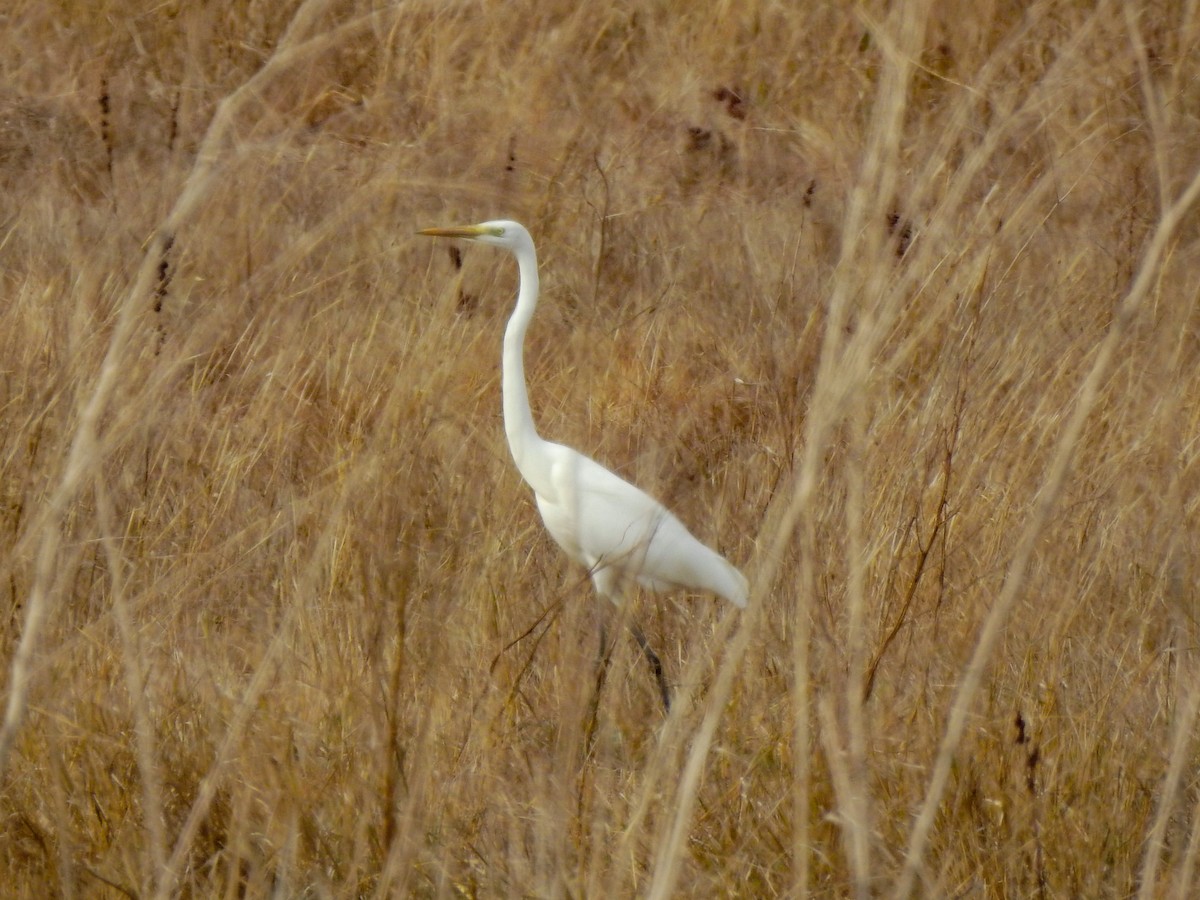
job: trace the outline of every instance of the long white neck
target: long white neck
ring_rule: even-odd
[[[554,492],[549,482],[546,442],[538,435],[532,416],[524,371],[523,350],[526,333],[537,304],[539,289],[536,255],[531,245],[515,253],[519,268],[520,281],[516,307],[506,327],[502,360],[502,387],[505,430],[512,455],[523,478],[538,493],[551,496]]]

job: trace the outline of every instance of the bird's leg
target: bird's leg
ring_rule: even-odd
[[[626,585],[622,583],[621,573],[615,568],[601,566],[594,571],[592,577],[598,594],[612,602],[606,613],[617,612],[631,630],[655,677],[665,711],[669,714],[671,694],[660,659],[654,651],[642,630],[632,619],[623,601]],[[606,625],[607,619],[602,617],[600,621],[600,657],[597,674],[597,698],[605,677],[612,648],[608,645]]]
[[[608,644],[606,623],[602,617],[599,623],[599,641],[596,668],[596,697],[598,697],[605,683],[612,649]]]
[[[651,646],[643,631],[636,623],[631,621],[630,626],[631,630],[653,672],[659,688],[665,712],[669,714],[671,703],[671,692],[665,676],[663,667],[660,659]]]
[[[606,679],[609,664],[611,657],[611,649],[608,645],[607,636],[607,630],[605,621],[602,617],[599,622],[599,637],[598,654],[596,664],[596,676],[595,687],[589,703],[585,719],[584,735],[586,754],[590,755],[593,746],[598,719],[598,711],[600,698]]]

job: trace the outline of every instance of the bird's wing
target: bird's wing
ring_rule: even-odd
[[[745,605],[745,579],[724,558],[697,540],[669,510],[651,496],[590,459],[569,448],[557,445],[552,473],[555,497],[538,496],[538,504],[551,535],[574,559],[592,568],[612,567],[649,588],[659,590],[679,587],[714,592],[739,605]]]

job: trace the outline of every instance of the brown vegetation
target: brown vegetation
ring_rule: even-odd
[[[7,896],[714,896],[1191,897],[1200,839],[1196,733],[1200,498],[1200,181],[1200,26],[1193,3],[737,4],[532,2],[16,3],[0,19],[0,572],[5,716],[0,733],[0,881]],[[631,609],[661,652],[678,694],[668,719],[632,642],[621,641],[588,739],[597,616],[589,583],[549,541],[507,453],[499,416],[499,346],[516,272],[503,253],[419,241],[416,228],[505,217],[526,222],[542,251],[543,297],[526,353],[538,426],[652,491],[750,576],[755,596],[745,614],[702,596],[637,597]]]

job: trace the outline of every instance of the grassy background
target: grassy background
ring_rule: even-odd
[[[1200,164],[1200,28],[1193,3],[739,4],[411,3],[14,3],[0,33],[0,549],[6,723],[0,737],[0,880],[9,896],[744,896],[1189,897],[1200,837],[1195,741],[1200,517],[1200,215],[1170,210]],[[525,221],[541,250],[543,302],[528,338],[527,367],[538,427],[651,490],[752,578],[755,600],[744,615],[701,596],[634,597],[631,605],[681,694],[669,721],[631,641],[621,641],[589,735],[597,614],[589,582],[550,542],[508,456],[499,414],[499,346],[516,267],[496,250],[418,240],[415,229],[499,217]]]

